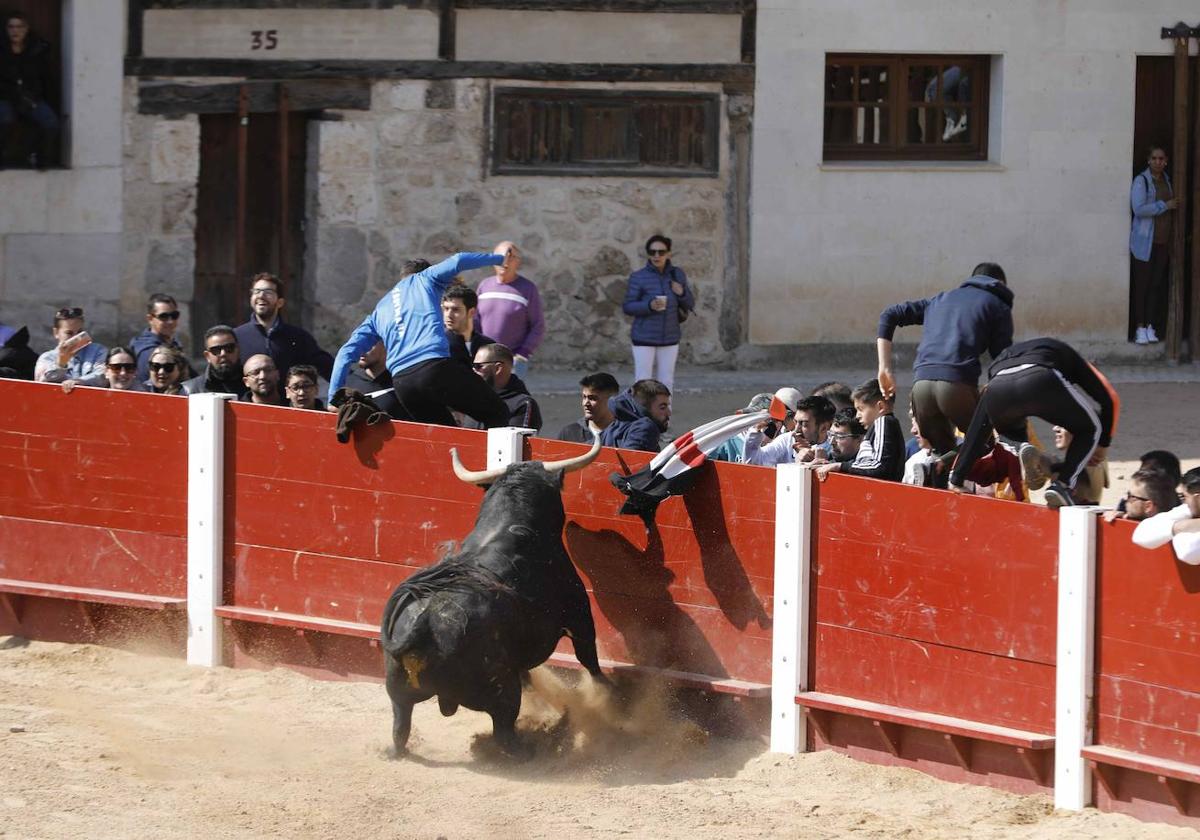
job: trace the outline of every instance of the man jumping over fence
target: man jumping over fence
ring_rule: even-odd
[[[1102,460],[1116,430],[1119,412],[1119,400],[1109,381],[1070,346],[1056,339],[1044,337],[1014,344],[998,356],[989,369],[989,382],[976,410],[950,475],[950,489],[960,493],[973,464],[989,448],[994,427],[1002,446],[1020,457],[1024,472],[1042,459],[1028,440],[1026,419],[1035,416],[1066,429],[1074,436],[1056,475],[1045,492],[1048,507],[1076,504],[1071,493],[1082,470],[1091,461]],[[1028,476],[1025,483],[1037,486]]]
[[[472,417],[488,427],[502,427],[508,422],[508,409],[492,388],[468,367],[451,358],[441,311],[442,296],[459,272],[483,267],[507,264],[510,254],[458,253],[432,267],[424,260],[408,261],[402,268],[403,276],[356,329],[337,354],[330,381],[330,392],[334,393],[344,384],[349,366],[381,339],[385,347],[385,359],[398,400],[415,421],[455,426],[451,408]]]

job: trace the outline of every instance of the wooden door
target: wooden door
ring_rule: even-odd
[[[1168,154],[1168,176],[1173,171],[1174,121],[1174,58],[1170,56],[1138,56],[1136,68],[1135,120],[1131,178],[1146,169],[1149,146],[1162,146]],[[1189,231],[1184,277],[1185,282],[1184,301],[1189,301],[1191,282],[1190,272],[1192,243],[1190,235],[1192,214],[1195,210],[1191,202],[1185,202],[1184,210],[1178,221]],[[1200,91],[1191,90],[1189,100],[1192,111],[1188,119],[1189,128],[1194,124],[1194,116]],[[1129,304],[1130,317],[1128,339],[1133,340],[1135,326],[1132,321],[1132,282]],[[1189,79],[1196,79],[1196,57],[1189,60]],[[1185,337],[1189,328],[1190,318],[1185,316],[1183,328]],[[1189,180],[1194,181],[1198,174],[1189,166]],[[1159,319],[1160,323],[1166,323],[1165,312]],[[1164,293],[1164,308],[1167,299]]]
[[[241,277],[236,272],[238,171],[238,118],[236,114],[201,115],[201,158],[197,203],[195,290],[193,320],[198,334],[218,322],[236,326],[249,318],[249,277],[265,270],[283,278],[290,320],[300,322],[302,261],[304,250],[305,165],[306,114],[290,113],[288,123],[288,165],[286,270],[280,271],[281,205],[280,127],[278,113],[249,114],[246,169],[245,260]]]

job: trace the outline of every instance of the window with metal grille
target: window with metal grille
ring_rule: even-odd
[[[493,174],[528,174],[714,176],[718,173],[718,96],[714,94],[624,92],[506,88],[495,91],[493,104],[492,167]]]
[[[910,56],[867,54],[827,55],[825,68],[824,153],[825,160],[867,159],[894,160],[981,160],[987,158],[987,124],[990,56]]]

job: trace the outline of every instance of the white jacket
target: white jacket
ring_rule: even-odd
[[[768,440],[763,432],[758,430],[751,430],[746,439],[742,462],[749,464],[768,466],[776,466],[780,464],[792,463],[796,460],[793,445],[795,441],[794,433],[781,431],[774,439]]]
[[[1136,545],[1150,549],[1159,548],[1171,542],[1178,561],[1191,565],[1200,565],[1200,532],[1188,532],[1172,535],[1172,529],[1176,522],[1193,518],[1188,505],[1184,503],[1171,510],[1157,514],[1139,523],[1133,533],[1132,540]]]

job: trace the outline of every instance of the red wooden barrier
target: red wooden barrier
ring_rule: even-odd
[[[1033,752],[1049,748],[1054,727],[1057,517],[1046,509],[834,475],[816,487],[811,690],[819,694],[809,706],[815,741],[866,759],[915,766],[937,775],[1026,790],[1051,782],[1049,763]],[[863,702],[893,707],[885,716],[863,706]],[[951,718],[931,725],[928,712]]]
[[[1084,753],[1093,758],[1104,756],[1093,765],[1098,806],[1123,811],[1153,819],[1195,825],[1200,812],[1200,708],[1200,568],[1177,563],[1170,546],[1150,551],[1131,544],[1132,522],[1100,523],[1097,538],[1097,574],[1095,742],[1101,749]],[[1179,764],[1190,765],[1191,784],[1178,779],[1190,771],[1174,773]]]
[[[92,641],[120,633],[146,632],[144,611],[177,613],[153,618],[156,631],[181,652],[185,629],[180,611],[186,597],[186,400],[85,388],[66,395],[58,385],[4,382],[0,408],[0,633],[70,641]]]
[[[463,539],[472,527],[484,491],[457,481],[450,468],[449,449],[455,445],[466,464],[485,465],[485,433],[398,423],[365,431],[351,444],[338,444],[332,434],[333,418],[239,404],[231,406],[227,432],[226,531],[231,550],[225,578],[235,657],[242,660],[282,659],[296,666],[336,674],[379,675],[379,654],[364,650],[338,663],[306,638],[263,628],[264,623],[302,627],[301,616],[360,625],[328,628],[333,632],[366,637],[377,623],[392,588],[414,570],[438,560],[447,543]],[[633,665],[674,672],[683,680],[737,693],[765,693],[769,678],[773,476],[769,471],[723,464],[697,494],[714,502],[673,499],[660,508],[657,529],[648,535],[640,518],[616,515],[623,498],[606,479],[610,470],[638,470],[650,455],[606,450],[590,467],[566,477],[563,500],[569,517],[564,539],[592,594],[601,657],[615,666]],[[544,461],[580,453],[580,445],[535,439],[530,456]],[[564,642],[559,661],[572,662],[570,642]]]

